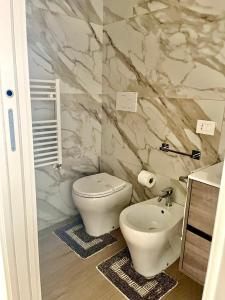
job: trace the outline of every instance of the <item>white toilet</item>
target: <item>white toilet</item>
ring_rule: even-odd
[[[132,195],[132,185],[129,183],[114,176],[112,176],[106,173],[97,174],[81,178],[74,182],[73,187],[73,200],[82,218],[87,233],[92,236],[99,236],[109,232],[119,227],[119,216],[121,211],[128,206]]]

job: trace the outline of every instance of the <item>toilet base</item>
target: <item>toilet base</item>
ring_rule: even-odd
[[[115,214],[100,215],[94,216],[92,213],[91,217],[86,216],[88,215],[82,216],[81,214],[85,228],[86,231],[89,235],[94,237],[98,237],[104,234],[109,233],[114,230],[119,228],[119,212]]]
[[[126,186],[121,190],[112,194],[103,197],[84,197],[77,194],[73,193],[73,197],[74,203],[82,218],[86,231],[90,236],[97,237],[110,232],[118,228],[119,228],[119,217],[122,210],[129,205],[130,200],[132,195],[132,185],[126,182]]]

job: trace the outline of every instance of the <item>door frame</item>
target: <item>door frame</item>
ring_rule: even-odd
[[[33,154],[31,107],[29,88],[28,56],[27,47],[26,20],[26,7],[25,0],[0,0],[0,39],[1,43],[0,52],[0,163],[1,167],[0,176],[0,249],[2,256],[4,268],[0,269],[1,275],[4,279],[2,283],[4,289],[4,282],[6,288],[5,299],[10,300],[41,300],[40,274],[39,267],[37,217],[34,167]],[[11,91],[13,94],[9,97]]]
[[[34,165],[33,156],[31,106],[30,101],[26,25],[26,7],[25,0],[0,0],[0,41],[2,41],[0,49],[0,163],[1,167],[0,178],[0,278],[1,300],[41,300],[40,273],[39,267],[36,199]],[[225,200],[225,168],[224,166],[219,199],[211,251],[203,296],[203,300],[223,300],[225,292],[224,280],[225,266]],[[12,152],[9,132],[8,109],[13,109],[14,117],[16,150]],[[10,87],[14,92],[14,96],[9,99],[5,93]]]

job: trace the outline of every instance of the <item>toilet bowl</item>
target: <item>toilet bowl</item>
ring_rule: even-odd
[[[120,229],[125,239],[130,252],[134,268],[137,272],[146,277],[150,277],[159,273],[168,267],[178,259],[180,255],[181,247],[182,223],[184,212],[184,207],[175,203],[170,207],[165,206],[165,200],[159,203],[157,198],[152,199],[148,200],[141,203],[135,204],[123,210],[120,216]]]
[[[72,192],[74,203],[81,216],[87,233],[92,236],[99,236],[109,232],[119,227],[119,216],[121,211],[128,206],[131,199],[132,191],[132,185],[129,183],[114,176],[112,176],[106,173],[101,173],[81,178],[74,182],[73,187],[73,192]]]

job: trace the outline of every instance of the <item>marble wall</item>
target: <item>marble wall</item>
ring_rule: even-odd
[[[175,200],[180,203],[185,203],[186,187],[178,181],[179,176],[188,174],[193,170],[220,161],[224,151],[224,126],[225,84],[225,5],[222,1],[196,0],[161,0],[157,1],[135,0],[124,1],[114,0],[104,0],[104,39],[103,62],[103,105],[102,128],[102,169],[132,182],[134,187],[133,201],[138,202],[157,194],[159,190],[170,185],[175,188]],[[138,92],[138,113],[115,111],[116,93],[130,91]],[[186,157],[158,151],[162,142],[168,142],[171,147],[180,151],[189,152],[193,149],[201,149],[202,157],[199,162]],[[146,169],[156,174],[158,179],[155,187],[150,191],[139,185],[137,181],[137,175],[142,168]],[[195,134],[197,119],[204,120],[211,120],[216,122],[216,130],[214,136]]]
[[[48,79],[61,78],[63,158],[63,165],[61,173],[51,167],[41,168],[36,171],[37,195],[39,230],[76,214],[71,195],[72,183],[77,178],[100,171],[105,171],[132,182],[134,188],[133,202],[138,202],[158,194],[163,187],[174,186],[176,201],[183,204],[186,196],[186,186],[177,181],[179,176],[189,174],[192,170],[221,161],[225,152],[225,119],[224,114],[225,100],[225,3],[220,0],[99,0],[27,0],[27,18],[30,77]],[[121,92],[138,92],[138,111],[134,113],[116,110],[116,93]],[[162,142],[167,142],[175,149],[186,152],[196,149],[202,150],[202,157],[199,162],[186,157],[158,151]],[[142,168],[154,172],[157,176],[157,184],[151,191],[143,187],[137,182],[137,176]],[[197,119],[216,121],[215,136],[200,135],[195,133]],[[43,104],[33,108],[33,116],[49,114],[49,107]]]
[[[102,68],[103,8],[102,0],[77,0],[73,1],[55,0],[27,0],[27,19],[30,78],[46,79],[59,78],[61,82],[61,108],[62,128],[63,162],[61,171],[54,170],[52,166],[36,169],[37,202],[38,210],[38,222],[39,230],[61,221],[77,213],[72,200],[72,185],[73,181],[83,176],[99,172],[99,165],[101,150]],[[49,116],[51,110],[47,103],[39,103],[32,108],[34,119],[38,117],[44,118]]]

